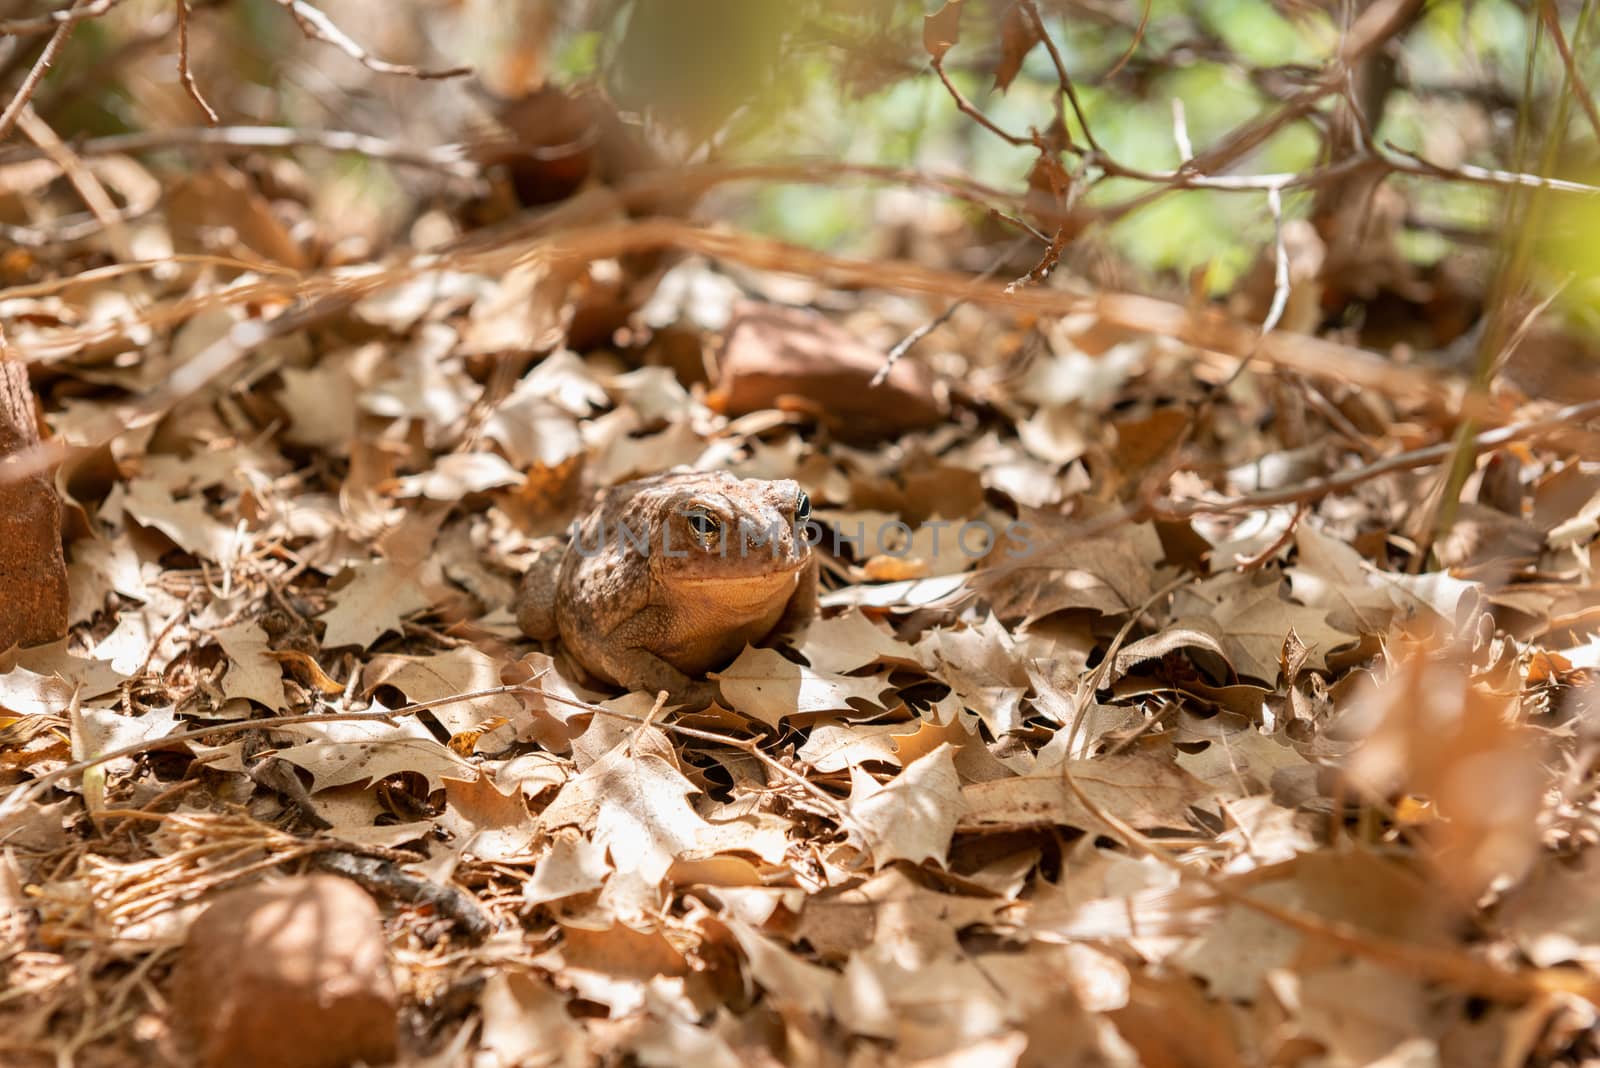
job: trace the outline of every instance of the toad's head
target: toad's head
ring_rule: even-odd
[[[653,584],[666,595],[715,600],[736,615],[787,598],[794,590],[811,551],[804,532],[811,513],[808,497],[794,480],[741,479],[726,472],[677,472],[640,480],[618,519],[633,530],[648,532],[648,555]]]

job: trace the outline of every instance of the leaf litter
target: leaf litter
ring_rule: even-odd
[[[1290,503],[1248,499],[1345,466],[1344,450],[1295,441],[1267,417],[1271,372],[1248,372],[1201,414],[1158,401],[1222,381],[1213,358],[1082,315],[1034,320],[1012,308],[963,309],[881,387],[899,408],[870,420],[874,341],[918,328],[927,308],[705,256],[678,256],[648,308],[623,307],[605,343],[574,344],[573,324],[599,275],[629,270],[613,249],[546,260],[502,248],[310,271],[260,193],[226,202],[256,269],[209,259],[25,298],[9,341],[45,361],[44,416],[69,451],[58,475],[77,528],[68,540],[71,636],[0,663],[0,1048],[30,1064],[88,1034],[109,1059],[171,1054],[161,984],[206,894],[335,856],[370,862],[366,883],[382,901],[414,1063],[1517,1064],[1592,1056],[1600,950],[1595,914],[1597,644],[1593,571],[1600,472],[1558,440],[1519,444],[1508,483],[1484,456],[1446,568],[1413,551],[1435,472],[1400,468]],[[509,596],[541,540],[562,534],[591,489],[682,464],[799,481],[840,540],[824,559],[824,613],[789,648],[750,648],[718,673],[719,703],[664,713],[648,695],[589,691],[516,629]],[[1375,455],[1447,440],[1454,429],[1429,397],[1350,392],[1322,400],[1380,416],[1364,447]],[[252,353],[154,409],[140,404],[243,325],[266,329]],[[220,164],[164,207],[173,242],[249,182]],[[331,301],[300,329],[270,332],[295,299]],[[778,290],[843,316],[744,298]],[[1172,511],[1141,488],[1152,475],[1191,511]],[[1006,52],[1027,51],[1032,24],[1006,25]],[[445,886],[466,904],[383,890]],[[668,340],[695,353],[688,372],[669,362]]]

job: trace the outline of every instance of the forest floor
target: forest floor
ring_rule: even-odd
[[[0,663],[0,1061],[9,1066],[184,1064],[224,993],[173,981],[197,916],[224,891],[329,870],[359,883],[379,907],[402,1063],[421,1065],[1440,1065],[1578,1064],[1600,1059],[1600,824],[1597,541],[1600,490],[1592,376],[1519,365],[1483,390],[1436,348],[1327,328],[1301,263],[1318,236],[1291,226],[1226,302],[1141,294],[1068,254],[1045,282],[1004,234],[939,202],[878,225],[879,257],[830,256],[671,210],[647,220],[597,182],[536,212],[448,201],[416,213],[408,246],[343,245],[311,220],[295,165],[243,152],[156,175],[131,156],[59,157],[71,179],[160,200],[131,223],[113,220],[60,254],[17,246],[0,262],[5,343],[27,361],[48,436],[22,460],[52,464],[65,511],[69,634]],[[716,674],[717,702],[672,710],[651,694],[587,686],[555,643],[526,639],[512,607],[520,574],[608,486],[680,466],[799,483],[822,531],[818,617],[784,645],[749,647]],[[79,194],[25,174],[10,162],[6,197],[48,206]],[[1393,280],[1411,270],[1382,242],[1347,271]]]

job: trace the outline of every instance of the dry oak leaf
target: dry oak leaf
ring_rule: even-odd
[[[275,755],[312,773],[312,792],[350,783],[376,781],[401,772],[412,772],[425,776],[430,791],[443,788],[446,775],[460,776],[476,769],[434,738],[427,728],[413,718],[388,723],[371,721],[347,721],[290,725],[280,729],[287,733],[312,736],[312,740],[278,751]],[[383,711],[375,703],[372,711]]]
[[[173,706],[148,710],[139,716],[126,716],[112,709],[82,707],[74,725],[73,752],[74,759],[81,760],[136,744],[154,741],[174,732],[180,724]],[[119,762],[100,766],[104,768],[115,767],[117,763],[128,764],[132,758],[125,758]]]
[[[99,641],[92,650],[93,656],[110,664],[114,669],[127,675],[142,671],[163,672],[187,647],[188,634],[173,621],[187,617],[189,609],[181,602],[156,590],[149,604],[127,606],[118,614],[115,629]]]
[[[1326,1051],[1331,1063],[1372,1065],[1446,1063],[1437,1041],[1426,1034],[1436,1015],[1437,992],[1421,978],[1369,960],[1350,959],[1297,968],[1297,1003],[1292,1026],[1302,1040],[1310,1040]]]
[[[448,807],[436,822],[455,836],[455,847],[459,854],[492,863],[521,863],[532,859],[528,851],[537,827],[519,788],[503,794],[488,776],[478,768],[467,778],[443,778]]]
[[[939,61],[960,40],[960,22],[964,0],[946,0],[939,10],[924,17],[923,40],[925,49],[935,61]]]
[[[131,600],[144,601],[150,596],[139,559],[128,540],[107,541],[97,538],[83,537],[74,542],[69,551],[68,579],[71,596],[69,619],[74,624],[87,621],[105,607],[108,593],[115,592]]]
[[[566,338],[566,327],[571,318],[571,311],[564,306],[568,280],[564,271],[552,271],[550,263],[534,261],[514,265],[498,278],[487,293],[475,301],[463,332],[462,354],[475,355],[513,351],[545,352],[557,348]]]
[[[109,660],[76,657],[68,654],[64,640],[25,649],[14,649],[0,656],[0,708],[20,715],[58,713],[67,709],[75,690],[82,701],[115,691],[130,676],[117,670]]]
[[[994,74],[994,88],[1002,92],[1006,91],[1019,72],[1027,53],[1042,40],[1038,24],[1023,4],[1014,2],[1007,5],[1000,19],[1001,55]]]
[[[1113,683],[1138,664],[1153,660],[1159,660],[1181,649],[1197,649],[1207,651],[1232,667],[1232,662],[1225,644],[1226,638],[1219,623],[1206,617],[1189,617],[1167,625],[1156,633],[1126,645],[1118,652],[1106,680]]]
[[[1459,914],[1441,905],[1437,883],[1396,862],[1366,850],[1349,848],[1306,853],[1268,869],[1272,881],[1263,881],[1263,873],[1247,872],[1233,879],[1236,888],[1267,903],[1303,913],[1385,939],[1437,950],[1454,945]],[[1174,957],[1191,973],[1206,980],[1216,996],[1247,1000],[1259,995],[1265,974],[1294,960],[1304,936],[1275,919],[1242,905],[1226,905],[1221,918],[1207,927]]]
[[[683,859],[694,861],[732,854],[742,854],[759,859],[774,866],[784,861],[789,851],[789,835],[794,826],[790,819],[760,810],[752,810],[748,801],[713,806],[705,814],[708,821],[697,837],[696,846]]]
[[[897,752],[895,734],[906,730],[903,724],[852,724],[833,722],[820,722],[812,725],[805,742],[795,753],[798,759],[817,771],[830,773],[867,762],[879,762],[898,767],[903,763]]]
[[[1232,797],[1244,797],[1269,791],[1275,773],[1284,768],[1305,767],[1309,762],[1284,739],[1257,731],[1254,727],[1234,732],[1223,732],[1198,753],[1179,752],[1175,759],[1180,768],[1209,784],[1221,794]]]
[[[659,883],[677,857],[693,850],[700,838],[712,828],[689,804],[688,797],[701,791],[678,770],[670,744],[659,730],[645,729],[620,744],[564,786],[539,817],[538,829],[548,834],[567,826],[589,832],[594,842],[607,848],[617,871],[637,872],[650,887]]]
[[[379,560],[356,566],[353,570],[353,578],[332,595],[333,607],[320,615],[327,628],[322,643],[323,648],[354,646],[365,648],[386,632],[402,630],[404,617],[429,607],[428,599],[418,584],[414,572],[384,560]]]
[[[425,429],[425,441],[431,447],[438,447],[446,438],[448,430],[467,417],[484,390],[463,371],[459,357],[453,355],[457,342],[456,332],[446,324],[430,322],[420,327],[412,340],[385,362],[385,369],[391,372],[390,377],[366,390],[360,396],[361,405],[367,412],[386,418],[419,420]]]
[[[1078,531],[1087,524],[1070,524],[1051,514],[1024,509],[1022,519],[985,559],[972,581],[1000,618],[1033,621],[1057,611],[1074,608],[1088,608],[1110,616],[1137,610],[1153,595],[1159,578],[1157,566],[1165,554],[1154,526],[1148,523],[1128,527],[1115,537],[1085,537]]]
[[[700,409],[699,404],[684,387],[671,368],[664,366],[646,366],[620,374],[607,376],[604,380],[605,387],[617,405],[629,409],[647,425],[691,419]]]
[[[1191,829],[1189,810],[1209,803],[1216,791],[1162,757],[1145,751],[1121,755],[1069,761],[1064,765],[1080,792],[1097,807],[1140,829]],[[1097,832],[1104,830],[1102,823],[1082,803],[1058,767],[1053,769],[1041,768],[1029,776],[969,784],[961,790],[967,809],[957,829],[964,833],[1066,826]]]
[[[1233,854],[1227,866],[1230,872],[1256,870],[1293,859],[1297,855],[1313,852],[1322,846],[1318,816],[1282,805],[1270,793],[1222,800],[1221,809],[1229,827],[1216,837],[1216,842]]]
[[[322,791],[311,799],[311,808],[329,825],[325,832],[330,837],[359,845],[395,848],[410,842],[426,839],[435,830],[433,820],[415,820],[402,823],[391,823],[394,814],[377,790],[370,790],[361,785],[351,784]],[[242,761],[235,761],[239,766],[227,770],[244,771]],[[197,757],[204,756],[199,748],[192,745]],[[218,763],[207,761],[208,769],[218,767]],[[233,743],[241,749],[243,743]]]
[[[323,450],[337,456],[346,455],[358,429],[357,383],[350,370],[351,359],[324,357],[317,365],[305,369],[285,367],[280,370],[283,384],[277,401],[290,420],[283,436],[290,442]]]
[[[1581,963],[1592,970],[1600,964],[1600,851],[1590,847],[1575,862],[1552,856],[1543,857],[1533,875],[1510,894],[1497,913],[1501,925],[1534,964],[1545,968],[1569,962]]]
[[[924,608],[937,611],[953,610],[958,603],[971,597],[970,575],[965,573],[882,583],[849,585],[822,595],[819,600],[820,607],[827,608],[844,606],[909,610]]]
[[[967,810],[951,744],[944,744],[904,768],[888,785],[881,786],[858,766],[852,768],[852,792],[847,804],[851,818],[847,826],[854,839],[865,847],[876,869],[900,859],[916,865],[929,859],[944,867],[953,833]]]
[[[986,953],[962,952],[913,966],[869,952],[859,954],[845,967],[843,989],[849,996],[836,999],[833,1007],[841,1022],[852,1031],[893,1039],[899,1062],[922,1065],[967,1064],[989,1066],[1049,1064],[1131,1067],[1133,1062],[1106,1015],[1091,1015],[1080,1002],[1078,990],[1087,985],[1073,975],[1075,954],[1083,949],[1033,942],[1016,951]],[[1122,972],[1122,986],[1126,983],[1125,969],[1106,958],[1109,966],[1097,972]],[[1018,1061],[1025,1047],[1038,1054],[1038,1060]],[[953,1049],[973,1057],[959,1062],[948,1056]]]
[[[779,1011],[799,1011],[819,1021],[830,1016],[830,1003],[841,977],[833,971],[803,959],[742,921],[730,918],[725,921],[746,959],[749,974],[765,991]]]
[[[486,452],[451,453],[438,458],[431,471],[398,479],[397,495],[401,497],[424,497],[431,500],[450,502],[458,501],[471,494],[522,483],[525,477],[498,454]]]
[[[1448,625],[1463,625],[1482,603],[1482,584],[1453,577],[1447,571],[1404,575],[1376,569],[1352,547],[1304,523],[1296,531],[1297,566],[1285,569],[1294,597],[1306,605],[1328,611],[1330,624],[1340,629],[1365,634],[1381,633],[1398,610],[1409,616],[1425,609],[1441,616]]]
[[[1430,799],[1443,817],[1423,836],[1420,851],[1431,863],[1438,882],[1462,904],[1473,902],[1492,885],[1508,879],[1514,883],[1530,870],[1539,852],[1546,789],[1549,785],[1547,738],[1517,719],[1518,699],[1471,682],[1460,659],[1430,644],[1408,650],[1389,678],[1361,695],[1344,714],[1341,727],[1370,730],[1345,767],[1352,784],[1369,796],[1388,797],[1401,790]]]
[[[433,701],[500,686],[502,662],[471,646],[462,646],[444,653],[421,657],[401,656],[382,656],[374,658],[362,675],[362,691],[370,694],[378,685],[388,685],[397,689],[413,703]],[[497,717],[513,720],[526,720],[521,701],[511,693],[445,703],[432,709],[430,713],[453,736],[476,728]]]
[[[888,867],[860,885],[826,889],[806,899],[795,932],[826,961],[841,962],[868,945],[882,956],[913,967],[958,951],[957,933],[966,927],[993,922],[1005,903],[998,900],[937,892],[914,879],[915,873],[900,867]]]
[[[143,526],[163,533],[176,545],[195,556],[225,565],[237,560],[241,539],[232,528],[211,516],[204,497],[196,496],[176,499],[168,488],[155,480],[140,478],[129,482],[121,502],[122,511]]]
[[[888,684],[883,678],[847,676],[808,668],[790,661],[773,649],[747,647],[734,663],[722,672],[713,674],[725,699],[733,709],[775,728],[787,717],[810,713],[859,711],[850,702],[855,700],[875,707]]]
[[[1231,573],[1178,590],[1173,600],[1174,627],[1219,634],[1226,658],[1238,674],[1270,682],[1277,679],[1284,643],[1291,630],[1310,651],[1305,665],[1314,670],[1326,670],[1326,652],[1358,640],[1358,635],[1327,623],[1327,609],[1303,606],[1286,600],[1275,573]]]
[[[1185,882],[1180,874],[1151,857],[1130,857],[1127,853],[1094,845],[1099,836],[1087,835],[1066,850],[1057,883],[1039,879],[1029,897],[1008,907],[1002,915],[1006,921],[1028,929],[1043,941],[1124,941],[1149,961],[1161,962],[1189,938],[1204,930],[1217,917],[1214,892],[1195,882]]]
[[[583,429],[590,451],[586,466],[597,485],[609,485],[632,478],[667,470],[679,465],[698,466],[707,444],[689,421],[672,422],[660,432],[634,436],[641,424],[632,409],[620,409],[585,424]]]
[[[519,467],[556,468],[583,450],[583,441],[577,418],[563,408],[541,397],[519,398],[519,392],[514,392],[485,422],[483,432],[485,437],[499,444]]]
[[[987,615],[977,625],[931,631],[918,645],[919,652],[924,652],[936,677],[950,686],[965,707],[974,711],[997,738],[1020,730],[1025,715],[1021,703],[1030,683],[1023,657],[1017,655],[1012,634],[992,615]]]
[[[576,994],[612,1007],[613,1012],[639,1007],[644,986],[664,977],[686,976],[694,969],[684,952],[661,929],[661,923],[642,914],[632,921],[639,927],[616,921],[610,927],[562,925],[560,947],[538,959],[549,962]],[[655,1063],[671,1064],[686,1063],[681,1061],[664,1061]]]
[[[71,847],[72,832],[68,829],[76,820],[79,804],[78,799],[67,797],[53,804],[31,803],[9,811],[0,805],[0,837],[10,849],[31,852],[38,855],[49,855]],[[13,883],[0,883],[0,912],[16,916],[23,910],[32,908],[21,887]],[[4,942],[6,953],[13,953],[10,942]]]
[[[892,664],[898,667],[922,667],[922,661],[915,650],[866,616],[866,612],[854,608],[827,619],[814,619],[799,644],[807,662],[818,671],[829,671],[835,675],[845,675],[871,664]]]
[[[563,349],[540,360],[519,382],[502,406],[524,398],[536,398],[546,400],[574,416],[585,417],[610,404],[609,398],[597,375],[581,357],[569,349]]]
[[[281,665],[271,652],[265,631],[253,621],[245,620],[231,626],[215,629],[211,634],[229,658],[229,664],[223,683],[223,698],[252,700],[274,711],[283,709],[287,703],[283,683]]]
[[[235,443],[225,447],[198,448],[187,455],[164,453],[146,456],[141,463],[140,476],[163,487],[174,497],[221,486],[240,492],[251,489],[257,478],[268,479],[288,473],[289,465],[282,457],[245,443]]]
[[[1337,626],[1369,634],[1380,633],[1393,617],[1396,605],[1387,591],[1379,586],[1380,577],[1369,571],[1359,553],[1348,545],[1323,533],[1306,520],[1295,531],[1297,566],[1285,569],[1294,596],[1303,603],[1325,609]]]
[[[498,969],[491,971],[480,998],[481,1027],[474,1043],[473,1060],[488,1065],[575,1065],[587,1063],[588,1035],[568,1011],[568,997],[554,988],[552,981],[517,971]]]
[[[524,902],[532,907],[600,889],[613,869],[607,858],[605,845],[591,840],[571,828],[556,831],[549,852],[535,865],[532,877],[523,885]]]

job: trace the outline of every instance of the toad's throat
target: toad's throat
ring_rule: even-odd
[[[759,610],[772,605],[776,596],[795,587],[802,562],[775,561],[771,569],[754,575],[731,576],[727,575],[673,576],[665,582],[667,587],[682,596],[712,603],[732,613],[748,610]]]

